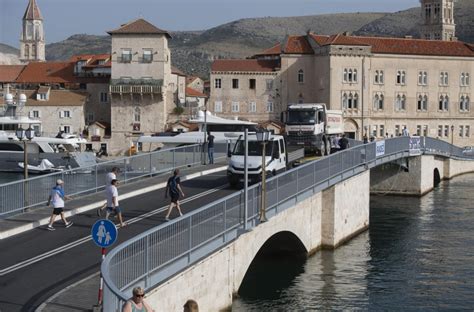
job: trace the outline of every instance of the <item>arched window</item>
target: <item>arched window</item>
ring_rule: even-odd
[[[353,97],[352,93],[350,93],[348,99],[348,108],[351,109],[353,108]]]
[[[374,109],[375,110],[379,109],[378,108],[379,96],[377,93],[374,97],[373,101]]]
[[[357,76],[357,69],[354,69],[353,74],[353,82],[357,82],[358,77]]]
[[[342,100],[342,107],[343,109],[347,109],[348,107],[348,97],[346,93],[343,93]]]
[[[353,99],[353,108],[356,109],[358,108],[358,94],[356,94],[358,93],[354,94]]]
[[[380,71],[380,75],[379,80],[380,80],[380,84],[384,84],[384,71],[382,71],[384,70]]]
[[[427,85],[427,72],[423,72],[423,85]]]
[[[344,69],[343,74],[343,82],[347,82],[348,80],[348,70],[346,69]]]
[[[421,72],[419,72],[418,79],[418,84],[421,85],[423,84],[423,73]]]
[[[401,110],[401,96],[399,95],[396,96],[395,105],[395,110],[397,111]]]
[[[446,95],[444,98],[443,107],[444,110],[447,111],[449,110],[449,96]]]
[[[439,98],[439,110],[443,110],[443,104],[444,98],[445,97],[441,96]]]
[[[374,81],[377,85],[378,84],[380,83],[379,78],[379,72],[377,69],[375,72],[375,77]]]
[[[383,110],[384,106],[384,98],[383,94],[375,94],[374,99],[374,109],[377,110]]]
[[[466,85],[465,74],[466,73],[461,73],[460,82],[461,86],[465,86]]]
[[[423,98],[423,107],[422,109],[426,111],[427,109],[428,102],[428,98],[426,94]]]
[[[140,106],[139,108],[138,106],[134,108],[134,122],[136,123],[140,123],[141,119],[141,113]]]
[[[401,97],[401,110],[406,110],[406,97],[407,96],[403,95]]]
[[[28,44],[25,44],[24,51],[24,53],[25,59],[29,59],[30,57],[30,48]]]
[[[422,95],[419,95],[417,99],[417,110],[422,110],[423,104],[423,99]]]
[[[353,73],[352,69],[349,69],[348,74],[348,81],[351,82],[353,81]]]
[[[37,58],[37,49],[36,44],[32,44],[32,58],[35,59]]]
[[[301,68],[298,72],[298,83],[304,83],[304,72]]]

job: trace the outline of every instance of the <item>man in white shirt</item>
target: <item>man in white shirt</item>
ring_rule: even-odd
[[[118,184],[117,176],[120,171],[121,170],[117,167],[113,167],[111,171],[112,172],[107,173],[106,178],[106,187],[110,185],[112,180],[117,180],[117,186]],[[99,216],[99,218],[102,214],[102,212],[107,206],[107,202],[97,209],[97,216]]]
[[[47,227],[48,230],[52,231],[56,230],[54,229],[53,224],[55,220],[57,215],[60,215],[63,221],[66,228],[70,227],[74,222],[68,222],[65,217],[63,212],[64,206],[64,202],[66,199],[70,199],[70,197],[65,195],[63,187],[64,181],[59,178],[56,182],[55,188],[54,186],[51,191],[48,199],[47,206],[51,205],[52,203],[53,209],[49,224]]]
[[[125,225],[123,221],[122,214],[121,210],[119,206],[118,195],[118,191],[116,186],[118,181],[114,178],[111,182],[111,184],[106,187],[106,192],[107,200],[106,207],[107,205],[106,219],[109,219],[108,218],[112,212],[116,212],[114,213],[119,217],[120,227],[124,227]]]

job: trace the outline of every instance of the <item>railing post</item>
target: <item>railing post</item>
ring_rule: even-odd
[[[150,153],[149,156],[149,163],[150,177],[153,175],[152,160],[152,153]]]
[[[146,272],[145,283],[145,288],[146,290],[149,286],[149,274],[150,270],[149,263],[150,263],[149,258],[150,255],[149,250],[149,235],[146,236],[145,245],[146,243],[145,250],[145,269],[147,273]]]
[[[96,185],[95,190],[97,194],[98,191],[98,166],[100,165],[96,164],[95,167],[95,187]]]

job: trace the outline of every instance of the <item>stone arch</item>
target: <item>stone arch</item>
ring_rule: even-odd
[[[439,172],[438,168],[435,168],[433,172],[433,187],[437,187],[440,184],[441,180],[440,172]]]
[[[359,127],[357,123],[354,119],[350,118],[348,118],[344,120],[344,131],[348,136],[350,138],[357,138],[357,134],[359,133]]]
[[[294,277],[300,273],[307,258],[308,251],[301,240],[293,233],[288,231],[282,231],[271,236],[261,247],[255,255],[247,269],[245,274],[238,288],[238,294],[247,297],[252,297],[261,286],[260,283],[270,278],[275,277],[278,273],[278,278],[272,280],[275,288],[281,288],[286,287],[290,284]],[[284,276],[280,275],[282,271],[288,273]],[[288,269],[288,263],[291,263],[291,270]],[[279,270],[284,266],[286,270]]]

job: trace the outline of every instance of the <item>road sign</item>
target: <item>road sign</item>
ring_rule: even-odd
[[[105,219],[97,220],[92,227],[91,232],[92,238],[97,246],[105,248],[111,246],[116,240],[118,236],[118,232],[116,227],[114,223],[110,221]]]

